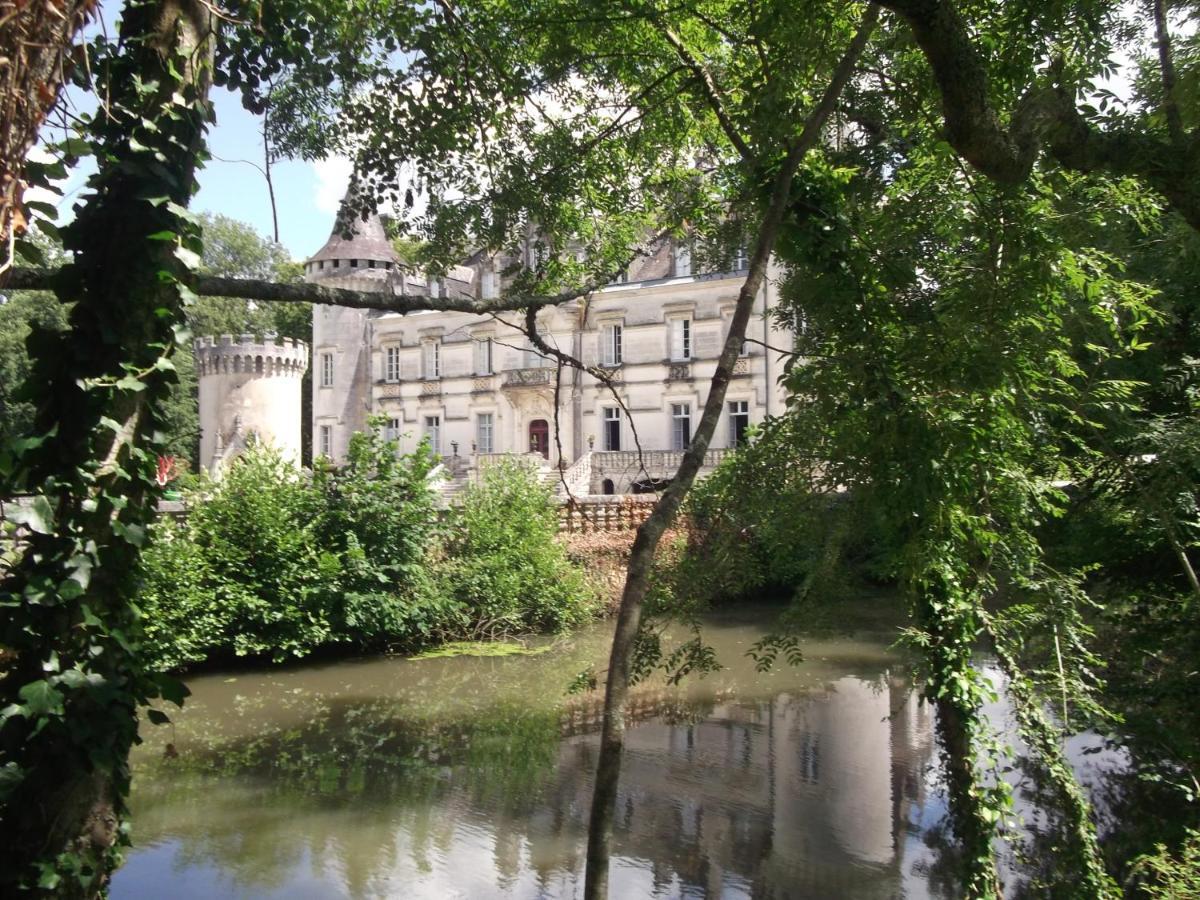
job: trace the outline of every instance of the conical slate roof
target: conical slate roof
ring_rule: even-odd
[[[342,260],[357,259],[397,264],[398,259],[387,237],[382,222],[373,211],[364,222],[358,214],[348,211],[347,206],[353,187],[347,193],[329,239],[321,249],[310,258],[309,262],[338,259]],[[352,232],[349,238],[344,236],[343,231]]]

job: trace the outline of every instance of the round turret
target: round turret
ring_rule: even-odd
[[[208,337],[197,340],[194,345],[199,387],[199,405],[201,432],[200,463],[212,475],[218,475],[225,464],[255,441],[270,444],[298,465],[301,459],[302,377],[308,366],[309,347],[305,342],[289,339],[259,341],[252,335],[223,335],[218,338]]]
[[[364,220],[357,217],[351,218],[346,205],[351,196],[348,192],[343,208],[325,245],[305,263],[306,280],[313,281],[334,278],[340,280],[352,279],[387,283],[400,273],[399,261],[388,239],[382,222],[377,214],[371,214]],[[373,289],[380,289],[384,286],[378,283]]]

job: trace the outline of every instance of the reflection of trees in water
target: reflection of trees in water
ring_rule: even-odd
[[[577,786],[591,779],[592,755],[559,752],[565,735],[586,734],[572,708],[588,703],[567,704],[562,710],[501,702],[465,718],[396,719],[394,702],[356,702],[333,697],[303,726],[230,742],[213,741],[172,758],[142,761],[137,770],[137,840],[152,841],[167,834],[180,839],[179,865],[217,864],[237,883],[265,888],[280,887],[305,857],[335,859],[350,884],[369,885],[371,873],[396,869],[396,828],[409,835],[411,861],[418,871],[430,871],[433,857],[449,850],[459,818],[478,818],[496,833],[496,869],[514,879],[520,865],[520,848],[530,827],[544,827],[546,800],[555,813],[550,834],[579,833]],[[696,721],[711,711],[712,704],[672,695],[648,693],[641,706],[643,719],[662,714],[676,721]],[[260,820],[263,809],[280,810],[280,819]],[[550,775],[565,762],[567,776],[551,780]],[[437,810],[453,809],[451,817]]]
[[[1156,843],[1174,847],[1185,839],[1188,827],[1196,827],[1197,808],[1187,773],[1161,759],[1161,746],[1143,744],[1124,735],[1120,738],[1093,739],[1091,753],[1107,753],[1118,761],[1091,773],[1092,782],[1088,787],[1097,816],[1097,827],[1108,870],[1127,888],[1133,861],[1141,855],[1154,852]],[[1069,884],[1070,871],[1056,868],[1056,850],[1060,847],[1062,823],[1055,815],[1042,815],[1032,832],[1028,854],[1037,864],[1037,874],[1042,877],[1057,874]],[[1052,808],[1045,800],[1036,771],[1030,771],[1030,797],[1044,809]],[[1027,896],[1050,896],[1029,891]]]
[[[206,724],[201,717],[180,719],[177,760],[143,755],[137,769],[135,818],[139,842],[169,838],[177,842],[176,866],[215,866],[244,891],[279,889],[304,870],[336,879],[351,896],[388,895],[405,872],[445,873],[456,879],[487,878],[490,889],[510,890],[532,879],[546,896],[569,890],[584,864],[586,818],[596,760],[597,700],[589,695],[564,701],[557,689],[578,659],[559,662],[519,659],[524,676],[513,690],[511,666],[456,662],[378,700],[366,685],[354,697],[265,689],[258,695],[226,698],[243,722]],[[930,712],[914,702],[907,681],[880,669],[878,654],[832,668],[825,684],[739,690],[740,675],[724,673],[697,687],[639,689],[619,800],[614,851],[644,867],[650,883],[665,891],[691,890],[719,897],[725,879],[734,879],[753,896],[891,898],[901,891],[912,811],[925,803],[923,774],[932,755]],[[465,840],[476,851],[482,837],[489,857],[461,863]],[[250,733],[247,723],[277,723],[269,733]],[[934,884],[934,896],[956,896]]]

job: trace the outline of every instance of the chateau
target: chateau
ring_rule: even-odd
[[[697,424],[745,274],[746,259],[736,259],[730,272],[694,272],[687,249],[664,241],[649,255],[636,261],[622,278],[588,297],[539,312],[538,331],[547,344],[609,374],[609,385],[573,367],[561,367],[537,350],[519,327],[524,313],[484,316],[455,312],[391,313],[318,305],[313,313],[313,455],[343,460],[351,435],[378,415],[406,453],[425,440],[443,460],[450,478],[449,492],[498,455],[518,454],[538,463],[550,479],[578,494],[618,494],[651,490],[672,476]],[[305,278],[328,286],[415,296],[469,296],[481,300],[500,296],[513,270],[536,264],[540,245],[530,240],[517,256],[477,253],[443,279],[426,281],[400,265],[378,217],[355,221],[349,238],[338,224],[326,244],[305,263]],[[776,287],[770,277],[760,292],[704,471],[744,438],[747,427],[783,410],[780,352],[792,349],[791,333],[777,329],[768,313],[776,301]],[[220,372],[257,366],[248,379],[279,372],[271,387],[237,388],[251,398],[273,390],[294,391],[296,367],[272,365],[273,356],[294,354],[292,347],[268,351],[264,373],[262,345],[204,345],[202,355],[234,358]],[[202,463],[209,468],[242,437],[228,419],[227,387],[209,387],[221,429],[202,417],[206,439]],[[269,425],[260,436],[275,439]]]

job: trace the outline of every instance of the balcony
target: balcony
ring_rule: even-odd
[[[509,370],[505,372],[503,385],[505,389],[554,385],[557,368],[542,367]]]

